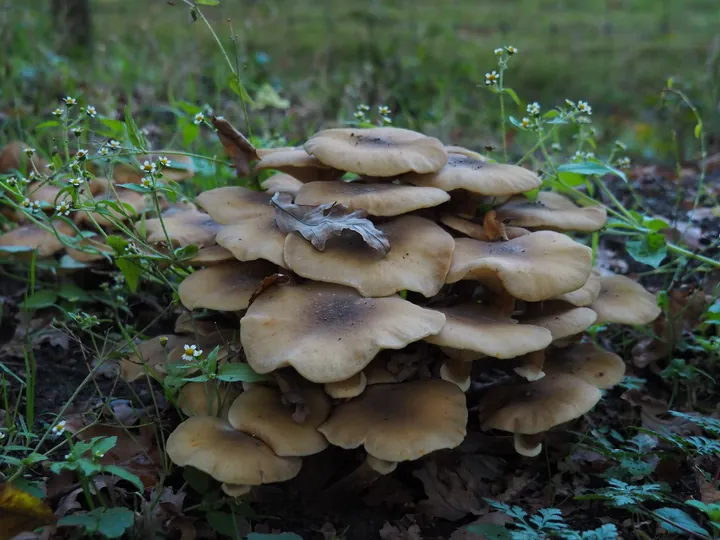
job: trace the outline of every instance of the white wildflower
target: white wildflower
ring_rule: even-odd
[[[64,201],[62,202],[56,206],[56,210],[59,215],[63,216],[67,216],[69,215],[72,208],[72,202],[70,201]]]
[[[78,161],[82,161],[86,159],[88,155],[88,151],[84,149],[79,149],[76,154],[76,158]]]
[[[357,110],[353,115],[356,119],[361,120],[365,119],[365,113],[361,111]]]
[[[97,113],[95,107],[93,106],[88,105],[85,111],[88,116],[94,119]]]
[[[67,107],[71,107],[77,104],[77,100],[73,97],[68,96],[64,98],[64,102]]]
[[[162,156],[158,158],[158,162],[159,162],[161,166],[166,167],[170,166],[170,161],[167,157],[163,156]]]
[[[42,202],[38,200],[39,201],[34,201],[32,204],[32,212],[36,213],[42,210]]]
[[[527,105],[527,112],[532,116],[536,116],[540,114],[540,112],[541,108],[539,103],[535,102],[534,102]]]
[[[25,208],[32,210],[32,202],[29,198],[25,198],[22,202],[22,206]]]
[[[382,116],[389,116],[391,113],[391,109],[387,106],[383,105],[378,107],[378,113]]]
[[[24,151],[28,157],[32,157],[36,151],[36,150],[37,149],[28,147],[29,148],[25,148]]]
[[[145,160],[141,167],[141,170],[148,173],[152,173],[156,171],[157,167],[157,165],[156,164],[149,161]]]
[[[508,53],[509,55],[513,55],[517,53],[518,53],[518,49],[513,46],[506,46],[505,49]]]
[[[98,154],[101,156],[107,156],[109,153],[109,151],[107,147],[102,147],[98,150]]]
[[[358,110],[361,111],[368,112],[370,111],[370,107],[368,105],[364,104],[360,104],[358,107]]]
[[[626,169],[630,168],[631,164],[631,159],[627,156],[623,157],[622,157],[617,160],[617,165],[622,169]]]
[[[205,117],[203,113],[196,113],[194,117],[194,123],[197,125],[201,124],[204,121]]]
[[[56,108],[52,113],[53,115],[58,117],[63,115],[64,111],[62,109],[58,108]]]
[[[121,145],[118,141],[114,140],[110,140],[107,144],[108,147],[112,150],[119,150],[121,147]]]
[[[504,52],[504,49],[502,48],[497,48],[493,51],[496,56],[502,56]]]
[[[191,345],[184,344],[184,353],[181,358],[186,361],[191,361],[201,356],[203,352],[202,350],[199,350],[195,344]]]
[[[146,177],[142,177],[140,183],[142,187],[150,189],[154,186],[154,180],[151,178]]]
[[[496,85],[499,81],[500,77],[497,71],[493,70],[493,71],[485,74],[485,84],[488,85]]]
[[[592,107],[585,101],[580,100],[577,104],[577,107],[579,111],[589,116],[590,115],[592,114]]]
[[[559,143],[556,142],[551,144],[551,149],[554,151],[558,152],[562,151],[562,145]]]
[[[65,431],[67,421],[63,420],[59,422],[51,429],[53,435],[58,436],[62,435]]]
[[[521,123],[522,127],[526,129],[530,128],[531,124],[531,122],[529,118],[527,117],[523,117]]]
[[[82,127],[76,127],[72,129],[72,133],[77,137],[79,137],[83,132],[84,131]]]

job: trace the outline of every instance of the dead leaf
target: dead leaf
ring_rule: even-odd
[[[412,515],[407,515],[395,525],[393,525],[386,521],[380,530],[379,535],[382,540],[422,540],[421,531],[419,525],[415,523],[415,519]]]
[[[231,160],[237,172],[238,176],[248,176],[250,173],[250,162],[260,160],[255,147],[243,135],[226,120],[221,117],[211,116],[211,122],[217,130],[217,134],[220,141]]]
[[[248,307],[253,304],[257,297],[270,287],[276,284],[281,284],[288,283],[291,279],[289,275],[281,273],[275,273],[263,279],[259,286],[252,294],[248,302]]]
[[[491,210],[485,214],[483,221],[483,227],[484,231],[487,236],[489,241],[493,241],[508,240],[504,224],[498,220],[495,210]]]
[[[291,194],[277,192],[270,201],[276,207],[276,215],[275,220],[279,229],[286,233],[299,232],[305,239],[309,240],[316,249],[323,251],[328,240],[341,235],[345,231],[350,231],[359,234],[367,245],[383,255],[387,254],[391,248],[385,233],[376,228],[374,224],[367,218],[367,212],[361,209],[350,212],[347,206],[337,203],[332,203],[316,206],[293,204]]]
[[[41,500],[25,492],[6,482],[0,485],[0,540],[8,540],[20,533],[31,531],[37,528],[56,523],[56,517],[48,506]]]

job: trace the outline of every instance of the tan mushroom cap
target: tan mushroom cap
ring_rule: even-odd
[[[183,280],[178,289],[179,298],[183,305],[188,309],[192,310],[200,308],[211,309],[219,311],[237,311],[246,309],[250,298],[255,290],[259,287],[263,279],[274,272],[274,265],[264,261],[242,262],[235,261],[198,270]]]
[[[367,246],[358,235],[337,237],[328,241],[324,251],[319,251],[298,235],[292,234],[285,239],[284,256],[287,266],[299,275],[314,280],[351,286],[365,296],[388,296],[402,290],[416,291],[429,298],[438,293],[444,284],[452,258],[455,243],[451,235],[433,222],[424,218],[407,215],[376,226],[386,234],[391,246],[390,252],[384,256]]]
[[[446,151],[449,155],[454,154],[462,155],[475,160],[482,161],[487,161],[486,157],[479,153],[460,146],[446,145],[445,147]]]
[[[191,336],[209,336],[218,331],[219,331],[219,325],[215,322],[211,320],[206,320],[194,317],[192,313],[188,311],[184,311],[176,318],[174,326],[174,332],[177,334],[187,334]]]
[[[279,457],[274,454],[270,447],[258,439],[235,429],[227,422],[218,418],[197,416],[190,418],[179,425],[167,439],[167,454],[177,466],[192,466],[208,474],[220,482],[231,484],[252,486],[285,481],[295,477],[301,469],[302,463],[301,458],[291,457]]]
[[[591,305],[599,295],[601,289],[600,274],[595,270],[593,270],[585,284],[580,288],[574,291],[555,297],[554,300],[559,300],[573,305],[579,307],[585,307]]]
[[[193,244],[199,247],[209,246],[215,244],[215,237],[221,226],[206,213],[193,209],[184,211],[173,211],[163,213],[162,222],[158,217],[135,223],[136,230],[144,225],[147,235],[147,242],[151,244],[167,244],[166,233],[174,246],[185,246]]]
[[[21,141],[10,141],[0,149],[0,173],[9,173],[14,170],[16,170],[25,175],[36,169],[39,173],[47,173],[47,168],[45,160],[36,153],[30,159],[25,152],[25,149],[32,146]]]
[[[299,180],[289,174],[281,173],[277,173],[268,178],[261,183],[261,186],[267,193],[272,194],[279,192],[289,193],[295,195],[304,184]]]
[[[33,250],[36,252],[36,257],[43,258],[49,257],[63,250],[64,245],[54,232],[46,230],[35,224],[22,225],[10,231],[0,235],[0,254],[4,253],[8,253],[19,259],[30,257]],[[67,223],[61,220],[54,220],[53,225],[58,234],[72,237],[76,235],[76,230]],[[22,248],[26,248],[26,251],[14,252],[8,248]],[[3,250],[2,247],[5,247],[9,249]]]
[[[504,242],[484,242],[471,239],[456,239],[452,263],[447,278],[447,283],[454,283],[464,279],[475,279],[496,290],[504,289],[514,297],[527,301],[541,301],[576,290],[584,285],[590,274],[592,266],[592,249],[574,241],[564,234],[548,231],[539,231]]]
[[[164,377],[166,358],[169,352],[181,345],[184,338],[171,334],[164,334],[150,339],[136,345],[135,348],[137,353],[131,352],[128,357],[119,360],[120,375],[123,380],[127,382],[133,382],[145,377],[146,369],[156,376]],[[167,338],[167,342],[164,348],[161,342],[163,338]]]
[[[295,456],[300,457],[319,453],[328,446],[327,440],[317,429],[330,415],[331,406],[330,399],[318,388],[304,388],[299,391],[309,412],[303,423],[297,422],[292,418],[295,408],[283,405],[281,392],[277,389],[259,385],[254,385],[235,400],[230,409],[228,417],[229,422],[235,429],[248,433],[264,442],[279,456]]]
[[[67,254],[75,260],[84,263],[90,263],[103,260],[109,260],[105,254],[111,254],[115,251],[106,244],[103,238],[99,234],[85,231],[82,238],[79,238],[76,244],[78,249],[66,247]]]
[[[376,358],[363,370],[363,373],[366,377],[366,381],[367,385],[384,384],[388,384],[400,382],[397,378],[388,368],[386,359]]]
[[[294,203],[302,205],[317,205],[336,202],[347,205],[350,210],[364,209],[372,216],[395,216],[421,209],[433,207],[448,201],[451,197],[445,192],[435,188],[425,188],[413,186],[396,184],[378,184],[354,182],[313,182],[304,185],[297,193]]]
[[[569,337],[582,332],[596,322],[597,315],[593,310],[585,307],[575,307],[559,301],[546,301],[528,307],[525,314],[521,319],[522,323],[544,328],[550,331],[553,341]]]
[[[466,392],[470,389],[471,383],[472,363],[454,359],[448,358],[442,365],[440,369],[440,375],[441,379],[452,383],[458,386],[462,392]]]
[[[135,218],[146,210],[147,202],[144,194],[120,187],[116,187],[110,188],[108,180],[103,178],[95,178],[91,183],[98,182],[102,187],[94,198],[96,204],[104,205],[103,200],[121,204],[124,211],[118,211],[107,205],[103,210],[103,213],[86,211],[79,211],[75,213],[75,222],[79,224],[85,224],[94,226],[93,219],[101,226],[106,227],[113,225],[112,221],[104,214],[108,214],[118,221],[122,222]]]
[[[247,219],[263,216],[274,216],[275,211],[270,204],[271,195],[267,193],[254,191],[249,189],[237,186],[228,186],[205,191],[199,194],[196,199],[197,204],[210,215],[215,222],[224,225],[231,225]]]
[[[431,173],[440,169],[449,159],[442,143],[438,140],[410,130],[388,127],[376,128],[341,128],[329,129],[318,132],[305,143],[304,148],[308,153],[317,157],[319,161],[334,168],[367,176],[390,177],[410,172],[423,173]]]
[[[646,290],[639,284],[626,276],[618,275],[599,277],[601,288],[599,295],[589,307],[598,314],[596,324],[613,323],[631,325],[643,325],[648,324],[657,318],[661,312],[655,296]]]
[[[383,349],[400,349],[413,342],[440,331],[445,321],[444,315],[415,305],[396,296],[381,298],[365,298],[353,289],[341,286],[315,283],[294,286],[284,285],[273,287],[262,293],[248,309],[241,321],[241,339],[248,362],[256,372],[265,374],[283,367],[292,366],[306,379],[319,384],[346,380],[360,371]]]
[[[533,172],[515,165],[496,164],[483,160],[479,160],[460,154],[449,154],[447,164],[439,170],[430,174],[410,174],[403,176],[403,181],[420,186],[433,187],[448,191],[463,189],[472,193],[483,195],[498,196],[511,195],[530,191],[539,187],[542,183],[541,179]]]
[[[476,223],[460,217],[451,215],[445,215],[440,218],[441,223],[454,230],[474,239],[484,241],[490,241],[482,224]],[[518,227],[505,226],[505,232],[507,235],[508,239],[512,239],[529,234],[531,233],[526,229]]]
[[[233,497],[241,497],[248,494],[251,490],[251,486],[243,485],[232,484],[222,483],[221,486],[222,491],[227,495]]]
[[[327,422],[318,428],[331,444],[347,449],[356,448],[363,445],[369,455],[386,461],[395,462],[414,460],[437,450],[455,448],[463,441],[466,434],[467,408],[464,393],[454,384],[442,380],[433,379],[392,384],[371,386],[360,396],[336,406]]]
[[[215,239],[217,243],[230,251],[238,261],[253,261],[259,259],[263,259],[283,267],[287,266],[284,256],[286,233],[282,232],[276,225],[274,214],[246,219],[234,225],[227,225],[220,228]]]
[[[516,320],[499,316],[491,309],[478,304],[467,304],[453,307],[433,308],[446,316],[446,324],[439,334],[425,338],[426,342],[445,347],[478,352],[491,357],[505,359],[511,358],[548,347],[552,340],[550,331],[530,324],[519,324]]]
[[[561,350],[554,350],[546,359],[543,370],[548,374],[557,374],[564,373],[572,375],[600,389],[608,389],[622,381],[625,375],[626,366],[621,357],[614,353],[597,347],[591,343],[579,343]]]
[[[338,179],[343,175],[343,171],[336,170],[322,163],[315,157],[309,154],[301,147],[290,147],[286,148],[276,148],[258,149],[259,160],[254,167],[258,170],[273,169],[289,175],[301,182],[330,181]]]
[[[499,219],[511,225],[536,229],[546,229],[560,231],[569,231],[592,232],[600,230],[606,222],[607,212],[603,206],[578,206],[570,199],[560,194],[552,192],[539,192],[536,201],[531,201],[524,197],[517,197],[512,199],[496,209]]]
[[[163,176],[170,180],[177,182],[182,182],[193,177],[196,171],[192,156],[177,154],[168,154],[161,151],[139,157],[139,161],[150,160],[156,160],[161,156],[166,157],[169,161],[169,165],[161,168]]]
[[[197,267],[202,266],[208,267],[236,260],[232,253],[227,249],[219,245],[214,245],[199,249],[196,255],[190,259],[186,261],[186,264]]]
[[[178,395],[177,403],[185,415],[190,417],[197,416],[220,416],[227,419],[227,414],[236,396],[239,395],[239,390],[226,383],[220,383],[219,385],[214,381],[209,381],[205,382],[188,382],[181,389]]]
[[[599,389],[574,376],[566,374],[547,375],[538,381],[508,386],[500,386],[492,389],[484,395],[478,406],[483,429],[494,429],[521,434],[537,434],[548,430],[555,426],[579,417],[591,410],[602,397]]]
[[[324,386],[325,393],[336,399],[347,399],[355,397],[361,394],[365,389],[368,383],[365,373],[361,371],[355,375],[342,381],[327,383]]]

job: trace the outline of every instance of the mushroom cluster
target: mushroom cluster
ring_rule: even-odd
[[[438,140],[413,131],[388,127],[331,129],[319,132],[298,148],[245,149],[256,170],[276,170],[262,185],[264,193],[241,187],[224,187],[200,193],[196,201],[217,227],[214,242],[204,244],[216,255],[181,283],[178,294],[185,308],[236,312],[240,317],[240,343],[245,361],[256,373],[269,375],[266,382],[252,383],[223,412],[186,419],[169,437],[168,452],[175,464],[196,466],[222,482],[227,493],[244,494],[250,486],[287,480],[298,474],[304,457],[323,451],[329,445],[347,449],[364,448],[366,460],[350,477],[361,484],[432,452],[457,447],[465,438],[468,415],[466,396],[474,369],[506,367],[512,380],[481,392],[478,407],[481,428],[512,433],[516,452],[526,456],[539,455],[543,432],[587,413],[601,399],[601,391],[619,383],[626,369],[621,357],[581,341],[584,331],[595,323],[647,324],[660,314],[654,296],[625,276],[603,275],[592,269],[592,250],[565,233],[599,231],[607,218],[602,206],[579,207],[560,193],[541,192],[534,201],[522,194],[542,186],[538,175],[522,167],[497,163],[464,148],[445,146]]]

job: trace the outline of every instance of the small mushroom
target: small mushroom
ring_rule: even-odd
[[[445,215],[440,218],[440,222],[450,228],[476,240],[486,241],[490,241],[483,225],[467,220],[457,216],[449,215]],[[530,234],[530,231],[519,227],[505,226],[505,232],[509,240],[525,235]]]
[[[493,388],[484,395],[478,406],[482,428],[486,430],[495,429],[513,433],[515,450],[521,455],[532,457],[539,455],[542,449],[542,443],[535,436],[543,433],[558,425],[580,417],[592,409],[601,398],[600,390],[578,378],[567,374],[548,375],[537,381],[508,386],[504,385]]]
[[[491,163],[486,160],[480,160],[461,154],[449,154],[447,162],[440,170],[427,174],[410,174],[403,176],[402,180],[409,183],[420,186],[439,188],[448,192],[460,189],[479,195],[500,196],[512,195],[529,191],[538,188],[542,183],[541,179],[531,171],[515,165],[499,164]]]
[[[162,219],[154,218],[136,223],[136,230],[144,226],[147,234],[147,242],[153,244],[166,244],[168,237],[174,246],[185,246],[193,244],[199,247],[209,246],[215,244],[215,237],[220,227],[208,214],[193,209],[182,211],[171,209],[162,214]]]
[[[486,157],[479,153],[460,146],[446,145],[445,147],[446,151],[449,155],[454,154],[462,155],[475,160],[482,161],[487,161]]]
[[[273,169],[289,175],[301,182],[330,181],[336,180],[343,175],[343,171],[334,169],[322,163],[315,157],[309,154],[302,148],[291,147],[289,148],[274,148],[258,149],[259,160],[255,166],[256,170],[264,170]]]
[[[328,446],[328,442],[317,428],[327,420],[331,409],[330,399],[318,388],[304,388],[299,391],[309,412],[301,424],[293,419],[294,407],[287,407],[282,402],[282,394],[278,389],[259,385],[254,385],[233,401],[229,411],[228,420],[233,428],[250,434],[267,444],[278,457],[301,457],[319,453]]]
[[[207,267],[236,260],[232,253],[225,248],[219,245],[214,245],[212,246],[204,247],[199,249],[195,256],[185,262],[189,265],[196,267],[202,266]]]
[[[336,399],[347,399],[355,397],[361,394],[365,389],[368,383],[366,375],[362,371],[345,380],[331,383],[326,383],[324,386],[325,393]]]
[[[402,290],[416,291],[429,298],[438,293],[444,284],[454,249],[453,237],[433,222],[417,216],[403,216],[376,226],[386,234],[391,247],[390,252],[384,256],[367,246],[358,235],[336,237],[328,241],[324,251],[318,251],[312,244],[295,234],[287,235],[284,247],[284,257],[287,266],[300,276],[318,281],[341,284],[353,287],[365,296],[387,296]]]
[[[239,391],[235,389],[226,383],[222,383],[218,385],[215,381],[207,381],[205,382],[187,382],[181,389],[177,398],[177,403],[185,415],[189,417],[198,416],[218,416],[227,419],[228,411]]]
[[[498,218],[509,224],[522,227],[560,231],[569,231],[592,232],[600,230],[605,224],[607,216],[605,208],[601,206],[589,206],[581,207],[576,205],[568,198],[560,194],[552,192],[539,192],[536,201],[531,201],[524,197],[516,197],[496,209]]]
[[[67,254],[75,260],[82,263],[89,263],[106,260],[109,260],[109,255],[115,251],[107,244],[102,237],[96,233],[82,231],[82,238],[77,239],[76,248],[66,247]]]
[[[10,231],[0,235],[0,252],[10,253],[15,258],[22,260],[31,256],[31,252],[35,251],[37,258],[44,258],[49,257],[63,250],[65,246],[57,235],[75,236],[76,230],[69,224],[61,220],[54,220],[53,225],[57,234],[34,224],[22,225]]]
[[[383,349],[400,349],[413,342],[440,331],[445,321],[444,315],[415,305],[397,296],[382,298],[365,298],[352,288],[316,283],[307,283],[302,285],[281,285],[270,288],[257,297],[241,320],[241,339],[248,362],[256,372],[265,374],[283,367],[293,366],[305,379],[318,383],[338,382],[347,379],[360,371]]]
[[[302,186],[297,193],[294,203],[302,205],[318,205],[336,202],[346,205],[351,210],[364,209],[372,216],[395,216],[411,212],[420,209],[437,206],[449,200],[450,196],[444,191],[434,188],[426,188],[397,184],[386,184],[351,182],[312,182]]]
[[[458,386],[463,392],[467,392],[471,385],[472,362],[468,362],[458,359],[448,358],[442,365],[440,369],[440,377],[444,380],[452,383]]]
[[[622,381],[625,375],[626,366],[621,357],[614,353],[600,348],[591,343],[579,343],[560,350],[555,349],[551,355],[546,359],[544,369],[548,375],[565,373],[576,377],[600,389],[608,389]]]
[[[566,338],[582,332],[596,322],[597,315],[593,310],[585,307],[575,307],[560,301],[547,301],[528,305],[521,321],[526,324],[544,328],[550,331],[553,341]]]
[[[600,292],[589,308],[597,313],[596,324],[613,323],[631,325],[643,325],[648,324],[657,318],[662,311],[657,305],[656,297],[630,278],[620,275],[600,276]]]
[[[516,298],[527,301],[542,301],[577,289],[583,286],[589,277],[592,265],[592,250],[562,234],[549,231],[539,231],[504,242],[484,242],[471,239],[456,239],[452,262],[446,281],[452,283],[469,279],[477,280],[496,291],[505,290]]]
[[[277,173],[264,180],[261,184],[261,186],[267,193],[272,194],[280,192],[289,193],[293,195],[297,194],[298,190],[303,186],[303,182],[288,174],[282,173]]]
[[[514,359],[516,364],[520,364],[513,368],[516,373],[528,381],[536,381],[542,379],[545,375],[544,368],[546,355],[545,350],[539,350],[527,354]]]
[[[178,289],[179,298],[183,305],[190,310],[201,308],[222,311],[237,311],[246,309],[250,298],[265,277],[272,274],[275,266],[264,261],[257,261],[244,263],[235,261],[198,270],[183,280]]]
[[[440,169],[447,162],[448,157],[442,143],[438,140],[410,130],[390,127],[379,127],[375,128],[343,128],[329,129],[318,132],[305,143],[304,150],[316,157],[320,162],[336,169],[369,176],[390,177],[410,172],[423,173],[431,173]]]
[[[285,267],[284,250],[286,234],[277,227],[274,214],[244,219],[237,224],[222,226],[218,232],[215,239],[217,243],[230,251],[238,261],[251,261],[262,259],[269,261],[279,266]]]
[[[219,481],[232,486],[253,486],[286,481],[295,477],[300,471],[302,464],[301,459],[296,457],[279,457],[262,441],[245,433],[236,430],[226,421],[213,417],[196,416],[186,420],[178,426],[168,438],[166,448],[168,456],[177,466],[191,466],[208,474]]]
[[[255,191],[237,186],[227,186],[205,191],[199,194],[196,199],[197,204],[210,215],[213,221],[222,225],[232,225],[247,219],[265,216],[274,216],[275,211],[270,204],[271,194]]]
[[[580,288],[574,291],[555,297],[554,300],[559,300],[573,305],[579,307],[585,307],[591,305],[600,294],[601,285],[599,273],[595,270],[593,270],[584,285]]]

